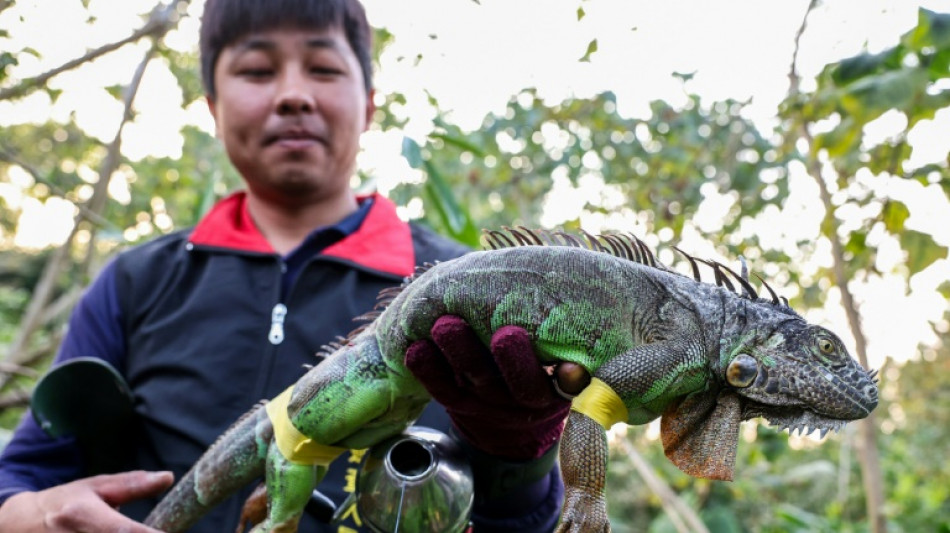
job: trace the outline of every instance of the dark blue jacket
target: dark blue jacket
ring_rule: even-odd
[[[237,193],[219,202],[193,230],[173,233],[124,252],[105,268],[76,307],[56,363],[80,356],[102,357],[120,371],[133,391],[137,420],[123,435],[134,452],[128,469],[171,470],[178,479],[231,423],[261,399],[272,398],[301,376],[322,346],[351,331],[356,325],[351,319],[373,308],[380,289],[398,284],[419,264],[458,257],[467,250],[425,229],[399,221],[393,204],[379,195],[361,199],[361,210],[336,225],[314,231],[302,246],[284,258],[275,253],[250,219],[244,193]],[[28,414],[0,458],[0,500],[20,491],[48,488],[82,476],[82,466],[74,441],[48,439]],[[556,520],[562,488],[556,467],[546,477],[511,496],[518,505],[499,510],[499,503],[476,509],[477,531],[548,531]],[[359,458],[345,455],[333,464],[320,489],[338,504],[351,489]],[[197,532],[234,531],[246,492],[225,502],[191,530]],[[359,531],[360,520],[351,509],[346,523],[334,530],[305,517],[300,531]],[[450,423],[442,408],[433,402],[418,423],[448,432]],[[144,501],[124,506],[122,512],[141,520],[156,501]],[[288,309],[281,325],[274,321],[274,308],[281,303]]]

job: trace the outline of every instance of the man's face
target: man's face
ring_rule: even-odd
[[[354,168],[361,133],[367,128],[374,109],[371,96],[366,94],[360,65],[341,30],[311,31],[278,29],[249,35],[222,50],[214,71],[216,98],[208,104],[216,123],[217,132],[235,166],[244,178],[251,192],[271,200],[294,204],[327,198],[347,191]]]

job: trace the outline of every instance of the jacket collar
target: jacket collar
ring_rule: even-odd
[[[395,204],[378,193],[374,193],[372,205],[361,225],[352,233],[323,250],[320,255],[356,264],[365,268],[399,276],[408,276],[412,274],[415,264],[414,250],[409,225],[397,217]],[[219,201],[199,222],[190,235],[188,242],[194,245],[237,251],[274,255],[275,251],[254,223],[247,208],[247,196],[245,191],[238,191]]]

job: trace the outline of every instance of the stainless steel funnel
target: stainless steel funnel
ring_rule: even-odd
[[[473,483],[471,469],[459,445],[444,433],[415,425],[402,434],[374,446],[365,455],[357,479],[355,495],[360,516],[375,531],[381,533],[459,533],[468,527],[473,499]]]

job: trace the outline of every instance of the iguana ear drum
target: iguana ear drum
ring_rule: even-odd
[[[739,388],[745,388],[751,385],[754,381],[758,374],[758,364],[754,358],[746,354],[739,354],[729,365],[726,371],[726,377],[727,381],[731,386]]]

